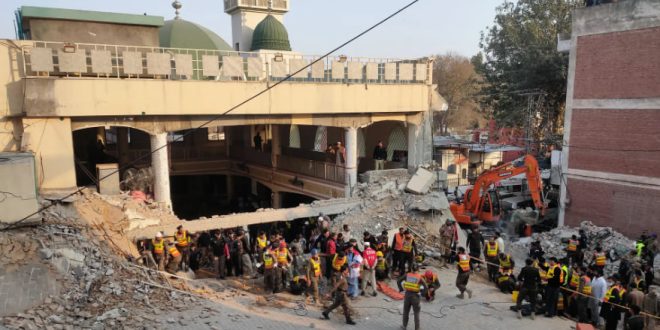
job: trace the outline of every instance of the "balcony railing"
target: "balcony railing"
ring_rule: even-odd
[[[427,59],[413,60],[381,59],[341,56],[324,58],[298,73],[293,74],[320,57],[290,53],[241,52],[117,45],[33,41],[31,46],[23,47],[24,76],[37,78],[50,77],[68,77],[136,79],[185,80],[201,80],[213,82],[242,81],[278,81],[291,76],[289,82],[300,83],[344,83],[395,84],[425,84],[429,82],[431,65]]]
[[[327,162],[304,159],[281,155],[278,159],[278,168],[284,170],[305,175],[343,184],[345,183],[345,167]]]

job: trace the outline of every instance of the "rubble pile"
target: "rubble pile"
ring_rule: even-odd
[[[622,234],[613,230],[611,227],[600,227],[595,225],[589,221],[584,221],[577,228],[567,227],[559,227],[547,232],[535,233],[530,237],[521,239],[511,244],[511,252],[517,262],[524,262],[529,250],[529,244],[533,241],[540,241],[546,257],[554,256],[558,258],[562,258],[566,256],[566,241],[573,235],[579,236],[579,229],[584,230],[588,238],[588,244],[587,251],[593,251],[597,246],[601,246],[605,252],[609,252],[610,257],[613,262],[609,262],[605,269],[605,273],[612,273],[618,269],[618,260],[634,248],[634,242]],[[590,264],[593,257],[590,253],[585,253],[585,263]]]
[[[122,210],[128,223],[127,228],[128,231],[135,229],[144,228],[150,226],[170,223],[174,223],[180,221],[167,207],[151,200],[142,198],[144,194],[137,195],[129,192],[124,192],[119,195],[108,196],[99,194],[94,191],[85,191],[87,196],[87,200],[101,200]]]
[[[170,283],[168,279],[134,266],[129,260],[135,256],[134,245],[127,241],[115,240],[121,233],[118,229],[124,219],[107,216],[114,214],[122,215],[122,211],[109,205],[102,209],[96,201],[83,198],[73,206],[64,207],[59,205],[46,211],[45,224],[34,228],[23,228],[0,233],[0,244],[3,267],[11,267],[17,263],[38,260],[48,265],[61,288],[60,295],[51,295],[34,307],[22,313],[1,318],[5,327],[31,329],[44,328],[49,329],[90,328],[95,329],[116,328],[141,329],[146,322],[150,324],[165,322],[167,311],[189,307],[200,301],[187,293],[187,285],[179,282]],[[105,215],[108,222],[95,223]],[[80,212],[80,216],[72,217],[76,209]],[[114,213],[105,208],[116,209]]]

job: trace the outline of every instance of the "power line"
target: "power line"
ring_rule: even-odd
[[[203,123],[197,127],[192,129],[150,152],[135,159],[124,166],[98,179],[99,183],[105,179],[135,164],[139,161],[148,157],[152,154],[166,147],[172,143],[180,141],[185,137],[221,118],[240,107],[248,103],[284,82],[289,80],[296,75],[329,56],[333,53],[358,39],[410,7],[420,0],[414,0],[383,19],[331,50],[305,66],[290,74],[278,81],[237,104],[215,117]],[[4,231],[15,227],[19,224],[60,202],[70,197],[83,191],[86,187],[80,187],[75,191],[55,200],[51,200],[49,204],[13,223],[3,227],[0,231]]]

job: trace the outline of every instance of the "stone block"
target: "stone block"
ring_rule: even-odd
[[[424,194],[428,193],[429,189],[436,179],[434,173],[430,171],[420,167],[413,176],[408,183],[406,187],[406,191],[413,193],[420,194]]]

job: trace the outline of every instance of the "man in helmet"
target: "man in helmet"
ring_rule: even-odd
[[[387,260],[386,260],[382,251],[377,251],[376,254],[377,258],[376,269],[376,278],[379,282],[380,281],[387,279],[389,273]]]
[[[175,245],[174,242],[168,242],[168,246],[167,250],[168,260],[166,268],[166,271],[174,275],[179,269],[180,263],[181,265],[182,256],[180,252]]]
[[[151,252],[153,255],[154,261],[159,271],[164,271],[165,255],[165,246],[166,242],[163,238],[162,232],[158,232],[155,237],[151,242]]]
[[[319,305],[321,304],[319,297],[319,290],[318,286],[322,271],[321,270],[321,259],[319,255],[318,250],[312,248],[311,255],[307,269],[307,274],[308,288],[311,290],[316,304]]]
[[[432,270],[427,270],[424,274],[424,278],[427,285],[426,290],[423,292],[424,296],[428,302],[433,301],[435,298],[435,292],[441,285],[439,281],[438,276],[431,271]]]

